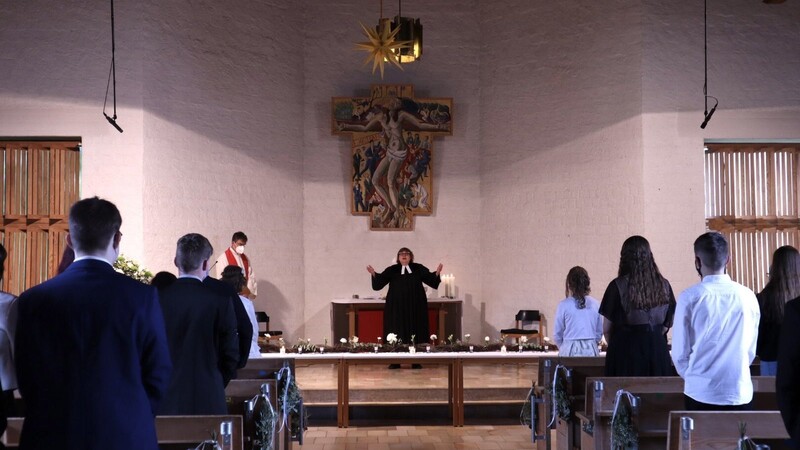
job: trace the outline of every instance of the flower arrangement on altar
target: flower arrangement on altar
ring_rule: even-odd
[[[415,334],[411,336],[409,343],[405,343],[394,333],[388,333],[385,339],[378,337],[377,342],[362,342],[357,335],[349,338],[341,338],[332,345],[328,345],[327,338],[322,345],[314,345],[310,339],[300,338],[295,345],[288,347],[281,338],[276,345],[270,341],[265,345],[261,345],[261,351],[265,353],[381,353],[423,352],[429,353],[464,352],[503,352],[506,347],[508,351],[525,352],[543,352],[557,350],[546,338],[543,345],[533,343],[522,337],[519,343],[507,344],[501,339],[492,340],[491,336],[485,336],[482,343],[470,343],[471,334],[465,334],[462,339],[458,339],[452,334],[445,339],[439,340],[437,334],[431,334],[429,342],[417,343]]]
[[[114,263],[113,266],[116,271],[144,283],[149,283],[153,277],[153,274],[148,270],[132,259],[124,255],[120,254]]]

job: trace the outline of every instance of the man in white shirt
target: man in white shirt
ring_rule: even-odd
[[[248,239],[244,232],[238,231],[233,234],[232,239],[231,246],[224,251],[216,260],[215,265],[217,278],[221,278],[224,268],[230,265],[235,265],[241,267],[244,273],[248,292],[246,296],[251,299],[255,299],[257,295],[257,284],[251,262],[244,252]]]
[[[694,244],[695,266],[702,278],[701,282],[690,287],[681,293],[677,303],[672,340],[672,359],[678,373],[684,380],[685,405],[687,410],[726,410],[749,409],[754,394],[749,367],[754,358],[760,317],[759,307],[754,293],[749,289],[731,280],[724,270],[729,258],[727,241],[719,232],[709,232],[698,237]]]

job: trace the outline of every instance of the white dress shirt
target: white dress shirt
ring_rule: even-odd
[[[581,309],[577,308],[575,297],[570,296],[562,300],[558,305],[555,318],[554,342],[560,347],[565,340],[579,340],[590,339],[599,342],[602,336],[602,317],[599,313],[599,301],[591,296],[586,296],[585,308]]]
[[[245,296],[240,295],[238,296],[246,311],[252,327],[253,329],[253,336],[250,348],[249,358],[256,358],[261,357],[260,348],[258,344],[259,330],[253,302]]]
[[[677,302],[672,339],[672,359],[679,375],[685,379],[684,394],[699,402],[718,405],[739,405],[749,403],[754,395],[749,367],[755,356],[760,311],[755,294],[748,288],[732,281],[728,275],[708,275],[700,282],[682,292]]]

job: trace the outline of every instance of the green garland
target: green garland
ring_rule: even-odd
[[[294,376],[289,377],[283,377],[279,379],[278,392],[278,410],[286,412],[289,416],[289,423],[291,435],[296,436],[304,430],[300,430],[300,406],[302,402],[302,394],[297,384]],[[286,399],[286,405],[283,404],[284,398]]]
[[[532,411],[532,403],[535,396],[535,384],[530,390],[524,403],[520,415],[520,423],[528,428],[532,428],[535,417],[531,416],[536,413]]]
[[[630,405],[625,402],[620,402],[618,412],[612,419],[612,438],[613,446],[612,450],[632,448],[638,448],[638,434],[631,418]]]
[[[254,443],[257,450],[273,450],[274,431],[278,418],[278,416],[271,406],[269,399],[262,399],[262,409],[259,417],[256,423],[256,439]]]
[[[557,416],[561,419],[567,421],[571,420],[572,414],[570,400],[566,390],[565,382],[563,377],[557,377],[553,391],[553,398],[555,402]]]

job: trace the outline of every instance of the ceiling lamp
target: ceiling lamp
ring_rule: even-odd
[[[423,28],[419,18],[402,17],[402,0],[399,0],[398,14],[391,23],[392,28],[399,28],[396,38],[401,41],[407,42],[408,44],[395,50],[395,53],[398,57],[400,63],[411,63],[421,58],[422,52]]]
[[[390,63],[403,70],[400,64],[413,62],[422,57],[422,27],[420,20],[402,16],[402,5],[400,0],[399,4],[398,15],[391,19],[383,17],[382,0],[381,0],[379,24],[373,29],[362,24],[360,25],[369,41],[357,43],[355,48],[369,52],[363,64],[373,63],[372,73],[379,68],[383,79],[385,63]]]

